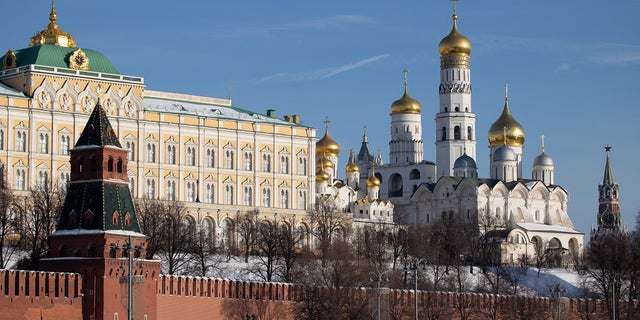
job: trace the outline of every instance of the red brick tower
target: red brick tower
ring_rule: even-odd
[[[156,319],[156,281],[160,273],[160,262],[155,260],[144,260],[145,235],[141,234],[127,179],[127,151],[122,148],[102,106],[98,104],[94,109],[80,137],[71,152],[71,176],[67,194],[56,231],[50,238],[51,251],[48,258],[42,260],[42,268],[49,271],[74,272],[83,274],[83,318],[99,320],[106,319]]]

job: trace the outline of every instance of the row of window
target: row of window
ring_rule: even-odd
[[[461,128],[461,127],[456,125],[454,128],[453,139],[456,140],[461,140],[466,139],[462,137]],[[467,133],[466,140],[473,140],[473,130],[471,126],[467,126]],[[441,140],[447,140],[447,128],[442,126],[441,131]]]
[[[31,186],[27,186],[26,168],[17,168],[15,171],[13,188],[17,190],[26,190]],[[37,178],[36,185],[39,190],[48,190],[50,181],[49,172],[45,170],[41,170],[37,172]],[[70,179],[70,173],[66,171],[62,171],[60,175],[58,182],[59,183],[58,187],[62,190],[65,190],[68,183]]]
[[[26,152],[27,148],[28,135],[26,130],[17,130],[15,133],[15,151]],[[70,134],[60,134],[59,149],[58,153],[62,155],[69,155],[71,144],[71,138]],[[37,153],[49,154],[49,133],[39,133]],[[187,146],[185,156],[185,165],[192,166],[197,166],[197,152],[195,146]],[[242,162],[242,169],[248,171],[254,171],[254,156],[253,152],[248,151],[243,153]],[[177,164],[178,161],[176,147],[175,143],[167,146],[165,158],[165,163],[170,164]],[[235,153],[232,149],[224,151],[223,168],[228,169],[235,169]],[[216,167],[216,157],[214,148],[207,148],[205,151],[204,166],[212,168]],[[261,172],[272,172],[272,154],[263,153],[261,159]],[[290,174],[290,160],[288,155],[281,155],[279,158],[279,173],[284,174]],[[156,156],[156,143],[147,143],[146,148],[146,162],[154,163],[157,161]],[[306,157],[298,157],[297,164],[297,174],[302,175],[308,175],[308,166]],[[135,141],[126,141],[125,146],[128,152],[128,160],[132,161],[136,161],[136,145]],[[4,130],[0,128],[0,150],[5,150],[4,135]]]
[[[14,150],[21,152],[27,152],[28,135],[26,130],[15,130],[15,139]],[[48,154],[50,146],[49,133],[42,132],[38,134],[38,146],[36,151],[39,153]],[[71,138],[69,134],[61,134],[59,137],[59,148],[58,153],[62,155],[69,155],[70,148]],[[0,150],[5,150],[4,129],[0,129]]]
[[[235,169],[236,162],[234,150],[225,150],[223,153],[223,168],[228,169]],[[253,171],[255,162],[253,152],[247,151],[242,154],[242,169],[248,171]],[[216,168],[216,151],[212,148],[206,148],[204,155],[204,167]],[[190,146],[186,148],[185,165],[192,166],[196,166],[197,152],[195,146]],[[167,146],[167,150],[165,156],[165,163],[170,164],[177,164],[177,158],[176,145],[171,144]],[[147,143],[146,147],[145,158],[146,162],[154,163],[157,161],[156,154],[156,143]],[[279,174],[290,174],[290,160],[288,155],[281,155],[279,158]],[[261,159],[261,172],[272,172],[272,154],[263,153]],[[298,157],[297,175],[307,175],[308,172],[307,157]],[[135,142],[131,141],[126,141],[125,146],[128,152],[128,158],[131,162],[136,160]]]
[[[197,194],[197,187],[196,182],[188,181],[186,184],[184,201],[193,201],[200,200]],[[255,206],[253,186],[244,186],[242,189],[242,205],[249,206]],[[233,185],[225,185],[223,191],[223,204],[231,205],[236,204],[235,189]],[[202,200],[206,203],[217,203],[216,198],[216,188],[214,183],[206,183],[204,190],[205,194]],[[165,199],[174,201],[179,200],[177,197],[176,180],[169,180],[166,182],[165,195]],[[148,199],[155,199],[157,195],[156,192],[156,181],[153,177],[146,180],[144,197]],[[272,207],[272,190],[268,187],[264,187],[261,193],[261,207]],[[279,207],[287,209],[290,207],[289,202],[289,190],[285,189],[280,189]],[[298,209],[306,209],[307,205],[307,190],[298,190]],[[134,193],[135,181],[134,177],[129,180],[131,192]]]

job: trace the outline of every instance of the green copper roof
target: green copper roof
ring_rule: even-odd
[[[113,129],[103,108],[99,103],[94,108],[91,115],[80,136],[76,143],[75,147],[84,146],[101,146],[103,147],[108,145],[122,148],[117,136]]]
[[[128,186],[125,184],[117,184],[101,181],[93,181],[95,182],[72,183],[70,184],[58,224],[57,230],[69,230],[78,229],[107,231],[112,230],[120,230],[140,232],[140,230],[135,209]],[[128,215],[128,219],[124,218]]]
[[[53,45],[45,44],[14,51],[16,58],[16,66],[19,67],[34,64],[62,68],[68,68],[69,56],[79,48],[68,47],[64,47]],[[81,48],[89,60],[89,70],[96,72],[116,74],[120,74],[107,58],[99,52],[91,49]],[[0,60],[4,62],[4,55]]]

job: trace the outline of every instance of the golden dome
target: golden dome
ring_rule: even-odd
[[[358,173],[359,171],[359,167],[356,165],[355,160],[355,152],[352,148],[350,151],[350,157],[348,163],[346,167],[346,172],[347,174],[352,173]]]
[[[325,131],[325,134],[323,138],[319,140],[316,144],[316,154],[325,154],[333,156],[337,156],[340,151],[340,147],[337,142],[336,142],[329,136],[328,131],[328,127]]]
[[[402,113],[406,113],[421,114],[421,106],[419,102],[409,96],[407,86],[405,85],[404,93],[402,97],[398,100],[394,101],[391,106],[391,113],[394,114]]]
[[[495,147],[505,145],[522,147],[524,145],[525,139],[525,134],[521,125],[515,120],[511,114],[508,102],[508,98],[505,98],[505,103],[503,111],[499,118],[491,125],[488,134],[488,139],[491,147]],[[506,135],[506,141],[504,140]]]
[[[316,173],[316,182],[323,183],[328,183],[330,179],[330,175],[323,170],[321,169],[319,169]]]
[[[381,184],[380,180],[374,175],[371,176],[371,177],[367,179],[366,183],[367,187],[379,187]]]
[[[371,177],[368,178],[366,182],[367,187],[380,187],[381,183],[381,182],[375,175],[374,166],[372,166],[372,168]]]
[[[346,169],[346,173],[352,173],[359,172],[359,167],[353,162],[351,162],[347,164]]]
[[[316,165],[316,169],[334,168],[335,167],[334,163],[325,156],[322,156],[322,157],[318,159]]]
[[[48,25],[47,29],[41,31],[32,37],[31,36],[29,47],[37,46],[45,44],[49,44],[64,47],[76,47],[75,41],[73,37],[68,33],[60,29],[57,23],[57,15],[53,1],[49,18],[50,22]]]
[[[451,17],[453,17],[453,27],[449,35],[448,35],[441,40],[439,44],[439,51],[442,56],[449,55],[469,56],[471,53],[472,45],[468,38],[459,33],[457,27],[457,15],[455,14]]]

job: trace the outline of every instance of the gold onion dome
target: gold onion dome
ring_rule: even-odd
[[[335,167],[334,163],[325,156],[322,156],[322,157],[318,159],[316,165],[316,169],[334,168]]]
[[[373,175],[367,179],[366,183],[367,187],[379,187],[381,183],[379,179],[374,175]]]
[[[452,55],[469,56],[471,53],[472,47],[471,43],[468,38],[459,33],[457,26],[457,15],[455,14],[452,16],[453,20],[453,26],[450,34],[445,37],[440,41],[439,46],[439,51],[442,56],[448,55]]]
[[[330,175],[323,170],[321,169],[319,169],[316,173],[316,182],[322,183],[326,183],[329,182],[330,178]]]
[[[380,180],[375,176],[374,168],[372,165],[372,168],[371,177],[368,178],[366,182],[367,187],[379,187],[381,184]]]
[[[402,97],[398,100],[394,101],[391,106],[391,113],[393,114],[406,113],[421,114],[421,106],[419,102],[409,96],[407,86],[405,85],[404,93]]]
[[[505,104],[502,113],[498,119],[492,124],[488,133],[488,140],[491,147],[496,147],[504,145],[520,147],[524,145],[525,139],[525,134],[522,126],[515,120],[511,114],[508,102],[508,98],[505,98]]]
[[[329,136],[328,132],[328,128],[326,128],[324,137],[316,143],[316,154],[325,154],[334,156],[338,155],[340,151],[340,147],[337,142],[336,142]]]
[[[52,2],[51,11],[49,17],[50,22],[47,27],[47,29],[41,31],[32,37],[31,36],[29,47],[32,47],[47,44],[55,45],[63,47],[69,47],[73,48],[76,47],[75,41],[73,37],[68,33],[60,29],[57,23],[57,15],[53,1]]]
[[[353,162],[349,162],[346,167],[346,173],[350,173],[359,172],[359,167]]]

